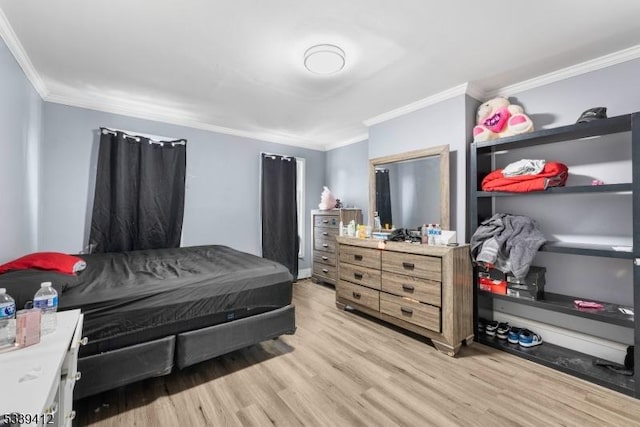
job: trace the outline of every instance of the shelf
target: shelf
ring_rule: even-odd
[[[622,259],[634,259],[633,252],[616,251],[612,249],[613,245],[604,245],[568,242],[550,241],[543,245],[540,249],[541,252],[561,253],[566,254],[581,255]]]
[[[487,152],[487,149],[497,149],[501,150],[514,149],[539,145],[566,141],[631,131],[631,114],[593,121],[587,123],[575,124],[549,129],[542,129],[531,133],[496,139],[491,141],[472,143],[479,152]]]
[[[512,344],[505,340],[501,340],[494,337],[480,336],[477,342],[505,351],[558,370],[604,386],[629,395],[635,395],[635,384],[634,377],[618,374],[604,367],[594,365],[595,357],[549,343],[544,343],[535,347],[527,348],[522,347],[517,344]]]
[[[612,304],[601,302],[605,307],[602,311],[578,309],[574,306],[574,300],[583,298],[545,292],[543,300],[534,301],[501,294],[496,294],[484,291],[479,291],[479,295],[490,298],[510,301],[521,304],[579,317],[621,326],[632,328],[634,327],[634,317],[630,315],[625,315],[618,310],[619,305]]]
[[[492,197],[515,196],[522,196],[548,194],[565,194],[604,193],[627,192],[632,192],[632,183],[622,183],[620,184],[594,185],[559,187],[552,187],[542,191],[538,191],[522,193],[516,192],[491,192],[479,191],[476,193],[477,197]]]

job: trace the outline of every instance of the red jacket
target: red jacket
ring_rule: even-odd
[[[498,169],[488,174],[482,181],[481,189],[484,191],[525,192],[542,191],[549,187],[564,186],[568,176],[568,167],[564,164],[557,162],[547,162],[544,167],[541,173],[534,175],[528,175],[505,177],[502,172],[502,169]]]

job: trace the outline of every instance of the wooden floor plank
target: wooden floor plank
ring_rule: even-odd
[[[212,426],[467,426],[640,426],[640,401],[498,350],[478,344],[463,348],[455,359],[436,351],[427,341],[365,316],[335,308],[333,288],[304,280],[294,284],[297,330],[295,335],[282,337],[174,372],[168,376],[147,380],[74,402],[78,413],[75,425],[108,426],[172,426],[177,425]]]

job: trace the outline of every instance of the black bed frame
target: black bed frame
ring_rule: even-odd
[[[78,399],[145,379],[169,374],[175,365],[180,369],[260,342],[295,332],[295,309],[292,304],[278,309],[248,317],[200,329],[188,331],[102,353],[80,358],[78,362],[78,369],[82,374],[82,380],[75,385],[74,399]]]

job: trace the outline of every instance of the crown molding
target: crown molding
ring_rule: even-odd
[[[467,92],[468,83],[464,83],[422,99],[368,119],[363,122],[365,126],[369,127],[410,113],[419,110],[428,106],[433,105],[463,94]]]
[[[325,151],[329,151],[338,148],[346,146],[360,142],[368,140],[368,133],[364,133],[366,134],[361,134],[345,140],[335,143],[327,144],[323,147]]]
[[[487,98],[492,98],[498,96],[509,96],[532,89],[591,72],[622,63],[640,58],[640,45],[636,45],[631,47],[587,61],[564,68],[520,82],[487,92]]]
[[[2,9],[0,9],[0,35],[27,77],[41,98],[45,98],[49,93],[49,92],[39,74],[36,70],[27,54],[14,31]]]
[[[192,119],[179,110],[169,110],[145,104],[135,104],[121,100],[101,99],[97,96],[90,96],[72,93],[67,95],[51,94],[44,98],[44,101],[75,107],[99,111],[165,123],[235,136],[286,145],[310,149],[318,151],[324,151],[321,142],[301,139],[294,136],[283,135],[274,133],[248,131],[220,126]]]
[[[474,82],[468,82],[467,85],[466,94],[477,100],[482,101],[483,101],[489,98],[488,97],[486,90],[476,83]]]

